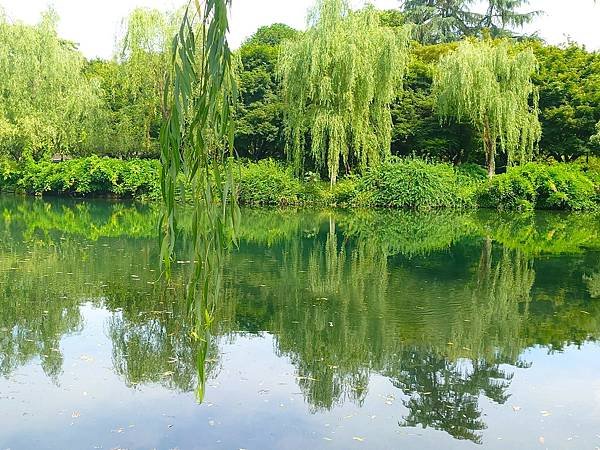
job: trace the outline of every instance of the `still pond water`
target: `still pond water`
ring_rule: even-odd
[[[199,345],[191,337],[186,303],[173,290],[165,291],[158,282],[156,211],[136,204],[38,200],[0,196],[0,449],[380,449],[595,449],[600,447],[600,248],[600,215],[550,214],[511,216],[488,212],[440,213],[245,210],[238,249],[228,255],[224,278],[224,300],[219,304],[208,350],[206,393],[202,404],[197,403]],[[180,264],[174,280],[183,280],[184,264]]]

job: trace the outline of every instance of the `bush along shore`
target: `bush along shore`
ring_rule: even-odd
[[[236,169],[239,201],[243,205],[298,206],[306,205],[325,206],[417,209],[422,210],[447,208],[456,209],[481,207],[503,210],[600,210],[600,165],[598,159],[587,163],[530,163],[513,168],[488,180],[484,169],[474,164],[456,166],[409,158],[392,158],[361,176],[353,175],[342,178],[334,185],[320,180],[316,174],[309,173],[301,181],[290,167],[270,159],[239,164],[239,170]],[[36,195],[53,195],[77,197],[97,197],[132,198],[147,201],[160,200],[160,163],[155,160],[120,160],[93,156],[56,163],[46,162],[30,162],[18,164],[0,161],[0,191]]]

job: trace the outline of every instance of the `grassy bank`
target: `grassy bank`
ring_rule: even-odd
[[[489,181],[481,167],[474,165],[453,166],[448,164],[432,163],[417,159],[398,159],[394,158],[360,177],[348,176],[332,186],[312,174],[304,180],[299,180],[290,168],[271,160],[241,164],[237,171],[240,203],[248,205],[306,205],[356,207],[420,209],[459,209],[480,207],[507,210],[547,209],[552,210],[589,210],[600,208],[600,164],[595,160],[589,165],[532,163],[513,168]],[[139,160],[126,161],[104,158],[90,157],[57,163],[26,163],[19,165],[0,162],[0,191],[23,193],[33,195],[59,195],[80,197],[103,196],[156,200],[160,197],[159,174],[159,161]]]

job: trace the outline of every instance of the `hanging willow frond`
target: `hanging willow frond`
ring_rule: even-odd
[[[285,108],[287,151],[297,170],[301,171],[304,165],[306,144],[310,143],[310,156],[318,166],[327,168],[332,184],[336,182],[342,161],[346,166],[355,163],[362,170],[386,157],[390,153],[391,127],[390,104],[397,94],[407,65],[409,27],[393,29],[382,26],[377,12],[372,6],[353,13],[347,0],[319,0],[309,14],[307,31],[298,40],[283,43],[278,72],[282,85]]]
[[[238,93],[232,66],[232,55],[227,41],[229,0],[196,0],[187,6],[179,31],[173,41],[172,69],[164,96],[165,109],[168,113],[161,130],[161,186],[164,208],[160,224],[161,242],[161,255],[165,274],[169,279],[174,258],[177,232],[178,199],[185,200],[185,190],[191,193],[193,221],[192,234],[194,256],[193,272],[187,291],[188,299],[198,336],[207,335],[214,308],[220,294],[222,263],[225,250],[230,243],[239,219],[232,169],[234,127],[232,113]],[[199,354],[199,379],[198,399],[202,400],[204,380],[200,367],[204,357]]]

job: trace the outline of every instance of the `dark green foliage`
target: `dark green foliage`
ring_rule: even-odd
[[[535,41],[532,46],[539,63],[539,71],[534,77],[534,83],[539,87],[540,99],[540,120],[543,132],[540,144],[540,151],[542,156],[565,162],[572,161],[583,155],[600,154],[600,146],[593,146],[589,138],[595,134],[595,127],[600,118],[600,54],[588,52],[583,48],[573,44],[565,48],[545,46]]]
[[[576,210],[595,209],[598,205],[595,201],[596,187],[591,179],[583,173],[579,166],[566,164],[544,165],[537,163],[530,163],[519,167],[511,168],[507,173],[494,177],[485,188],[482,193],[480,200],[481,206],[509,210],[545,209],[558,210]]]
[[[404,0],[403,5],[403,11],[408,21],[416,25],[415,38],[422,43],[435,43],[456,41],[466,37],[479,36],[486,33],[494,37],[518,36],[513,30],[529,23],[541,12],[535,11],[522,12],[522,8],[528,5],[529,0],[488,0],[480,3],[486,6],[483,12],[474,11],[473,7],[475,2],[471,0]]]
[[[8,160],[0,159],[0,192],[8,190],[13,190],[12,188],[14,187],[19,177],[19,173],[15,162]]]
[[[392,105],[393,133],[391,150],[393,155],[406,156],[418,156],[458,164],[465,162],[473,162],[484,163],[485,159],[481,150],[481,146],[478,142],[471,126],[467,124],[450,123],[442,125],[434,110],[434,99],[432,95],[433,75],[435,68],[440,57],[456,49],[456,43],[423,46],[419,45],[414,45],[404,84],[404,91]]]
[[[60,163],[38,162],[28,162],[19,170],[10,169],[5,172],[0,173],[0,190],[21,191],[31,194],[41,195],[45,194],[66,195],[79,197],[92,196],[113,196],[123,198],[139,198],[144,197],[157,199],[159,194],[159,161],[134,160],[126,161],[111,159],[102,159],[92,155],[92,157],[72,160]]]
[[[240,103],[238,104],[235,141],[236,148],[240,156],[251,158],[255,160],[268,157],[284,159],[283,145],[283,105],[279,93],[280,87],[275,72],[279,51],[280,44],[285,40],[294,38],[299,32],[283,24],[276,24],[266,27],[262,27],[242,45],[238,52],[242,65],[239,75]]]
[[[369,172],[362,180],[359,187],[358,202],[377,207],[423,209],[448,208],[458,208],[474,206],[475,183],[469,182],[464,182],[464,177],[459,177],[454,167],[448,164],[433,164],[417,159],[410,159],[402,160],[396,159],[385,163]]]
[[[275,161],[269,159],[255,163],[251,163],[244,165],[240,168],[240,174],[238,183],[239,195],[239,202],[243,204],[266,205],[289,205],[299,203],[302,187],[300,181],[295,177],[291,168],[283,166]]]

